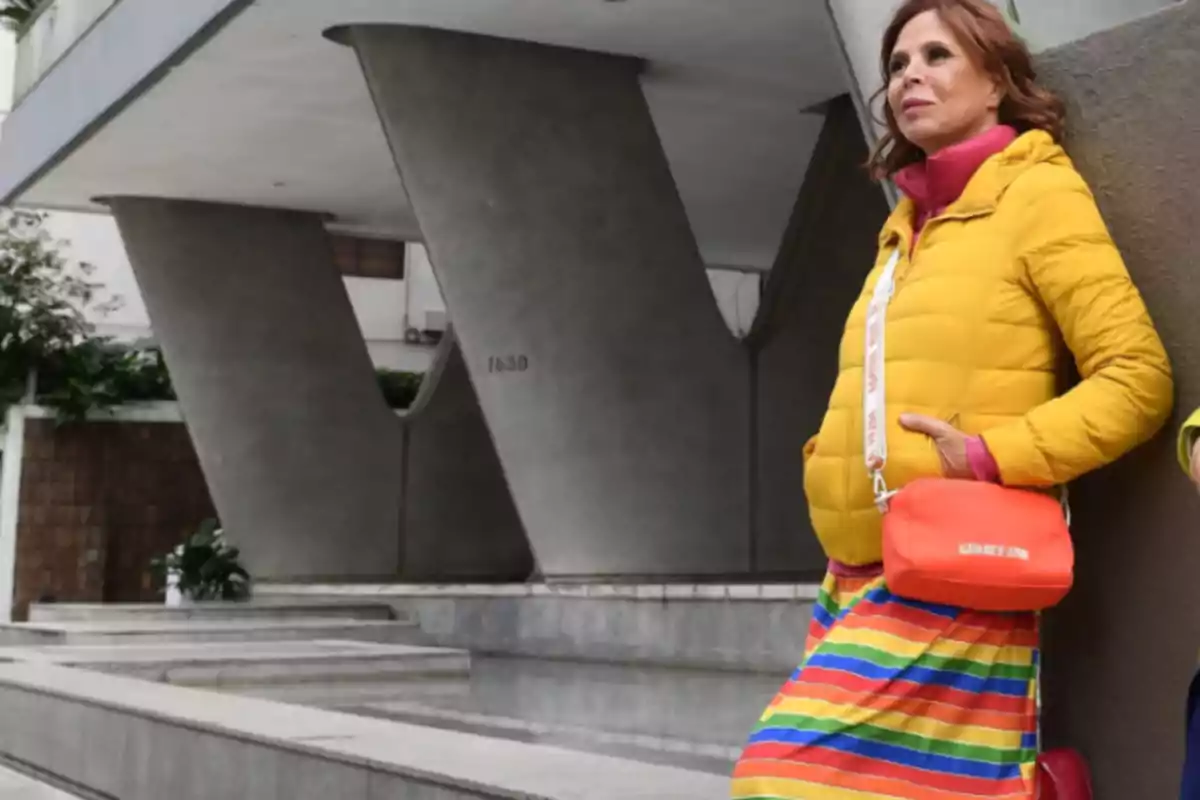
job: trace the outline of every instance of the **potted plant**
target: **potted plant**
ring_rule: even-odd
[[[152,568],[163,582],[167,605],[177,605],[187,602],[218,601],[238,601],[248,599],[251,593],[250,576],[240,563],[240,550],[228,543],[218,520],[207,520],[185,541],[164,556],[153,561]]]
[[[11,30],[19,30],[28,24],[40,4],[41,0],[3,0],[0,4],[0,24]]]

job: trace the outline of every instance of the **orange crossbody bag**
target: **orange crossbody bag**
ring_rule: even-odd
[[[985,611],[1038,611],[1057,605],[1069,591],[1073,582],[1074,556],[1066,504],[1046,494],[984,482],[942,478],[921,478],[894,492],[888,490],[882,473],[887,457],[885,405],[885,323],[900,255],[896,250],[876,284],[867,312],[863,387],[865,460],[873,481],[876,502],[883,515],[883,566],[888,588],[901,597]]]

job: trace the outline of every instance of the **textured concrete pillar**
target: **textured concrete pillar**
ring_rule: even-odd
[[[401,578],[408,581],[481,582],[525,581],[532,573],[534,564],[528,543],[465,365],[456,337],[451,332],[442,340],[431,369],[427,372],[418,397],[403,418],[405,427],[405,466]]]
[[[384,403],[340,275],[336,272],[321,218],[312,214],[159,199],[115,198],[111,203],[155,332],[161,344],[217,510],[232,538],[242,547],[255,577],[311,577],[392,576],[397,568],[401,474],[401,423]]]
[[[1177,797],[1186,691],[1200,648],[1200,591],[1196,565],[1200,563],[1200,501],[1175,462],[1171,430],[1154,444],[1083,482],[1074,491],[1079,584],[1064,607],[1050,617],[1047,639],[1047,732],[1054,740],[1082,746],[1093,760],[1099,800]],[[1042,76],[1068,100],[1070,153],[1096,193],[1102,211],[1169,349],[1176,375],[1180,416],[1200,403],[1200,285],[1195,278],[1200,259],[1200,196],[1195,183],[1200,171],[1200,2],[1192,0],[1178,8],[1046,54],[1039,65]]]
[[[755,414],[757,531],[755,541],[762,572],[822,574],[826,563],[810,524],[803,491],[802,446],[819,428],[836,378],[839,346],[846,316],[861,290],[862,282],[875,257],[878,233],[889,211],[885,196],[862,168],[868,150],[849,96],[830,102],[822,130],[747,343],[755,364]]]
[[[461,33],[394,26],[361,26],[338,34],[357,50],[452,316],[491,432],[539,564],[548,577],[737,575],[750,571],[748,369],[744,355],[722,321],[638,81],[639,63],[628,59]]]

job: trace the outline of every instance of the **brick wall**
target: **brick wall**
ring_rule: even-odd
[[[97,422],[59,427],[51,420],[27,420],[16,543],[14,618],[24,618],[29,603],[49,596],[60,602],[102,602],[155,601],[159,597],[148,572],[149,561],[176,544],[203,520],[215,514],[185,426],[181,423]]]

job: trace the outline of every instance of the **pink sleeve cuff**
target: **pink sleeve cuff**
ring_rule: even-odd
[[[1000,483],[1000,475],[998,465],[981,437],[977,436],[967,437],[966,444],[966,453],[969,466],[976,480],[984,482]]]

